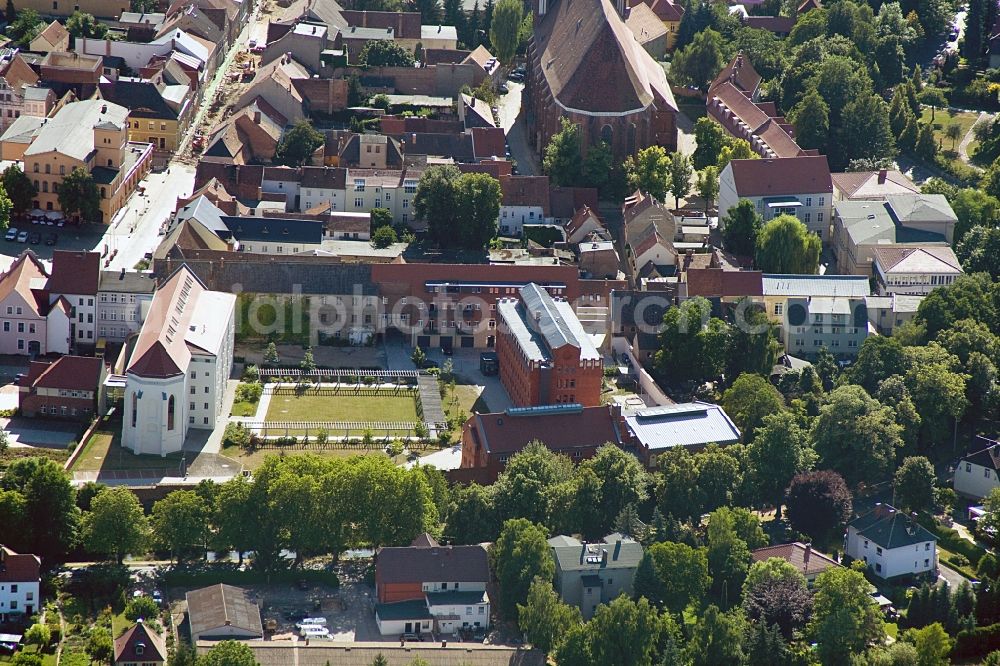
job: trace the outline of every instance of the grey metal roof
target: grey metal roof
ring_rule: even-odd
[[[207,196],[201,195],[177,211],[175,217],[177,225],[189,219],[193,219],[215,233],[228,232],[228,227],[222,219],[223,213]]]
[[[868,278],[864,276],[840,275],[804,275],[782,274],[764,274],[762,278],[763,296],[825,296],[864,297],[870,295],[870,286]]]
[[[307,220],[276,218],[266,218],[247,216],[222,216],[222,221],[230,233],[239,241],[255,241],[294,242],[305,243],[317,245],[321,243],[324,229],[324,222],[317,220]]]
[[[930,219],[937,222],[952,219],[949,206],[946,212],[939,207],[939,202],[929,202],[926,208],[914,201],[927,195],[897,195],[897,207],[902,216],[893,211],[889,203],[878,201],[838,201],[834,203],[835,214],[842,222],[851,240],[854,245],[874,244],[880,241],[897,243],[910,242],[933,242],[946,240],[944,235],[921,229],[917,229],[904,226],[909,221],[925,222],[931,211],[936,211],[936,216]]]
[[[627,427],[633,436],[649,449],[656,450],[671,448],[677,446],[701,446],[713,443],[723,445],[737,442],[741,438],[739,430],[720,405],[701,402],[692,402],[644,409],[632,412],[623,412]]]
[[[946,220],[957,222],[957,216],[943,194],[894,194],[886,196],[886,205],[890,212],[900,223],[913,222],[936,222]]]
[[[544,288],[535,283],[530,283],[520,288],[521,303],[511,300],[502,301],[497,307],[503,314],[503,318],[525,352],[532,360],[545,361],[550,358],[551,351],[569,345],[580,349],[580,359],[600,359],[599,354],[568,303],[554,300]]]
[[[631,539],[617,535],[609,535],[603,542],[586,544],[571,537],[554,537],[548,541],[559,570],[564,571],[598,571],[606,569],[617,569],[636,568],[643,555],[642,545]],[[606,551],[607,557],[603,556]]]

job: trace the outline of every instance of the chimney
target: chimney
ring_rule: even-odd
[[[261,122],[261,113],[258,109],[254,114],[254,122],[259,125]]]
[[[878,173],[878,183],[880,184],[884,184],[886,180],[887,174],[887,170],[883,169],[881,169]]]
[[[608,552],[606,548],[601,550],[601,558],[602,564],[607,564],[608,560]]]
[[[808,566],[811,554],[811,543],[807,543],[805,546],[805,551],[803,556],[803,560],[804,568],[808,571]]]
[[[107,113],[107,106],[106,104],[101,106],[101,113],[103,114]]]

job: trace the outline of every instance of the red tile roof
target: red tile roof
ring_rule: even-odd
[[[755,562],[761,562],[771,558],[778,558],[786,560],[794,566],[805,576],[812,576],[831,568],[841,566],[837,562],[811,547],[811,545],[798,542],[789,543],[766,547],[752,551],[751,556]]]
[[[576,211],[585,206],[597,211],[599,204],[598,192],[595,188],[573,187],[550,187],[550,198],[551,212],[554,217],[566,219],[572,218]]]
[[[691,268],[686,271],[687,293],[689,297],[700,296],[711,298],[754,296],[762,296],[762,273],[758,271],[727,270],[722,268]]]
[[[80,252],[57,250],[53,252],[51,276],[48,281],[47,288],[50,293],[57,294],[70,294],[93,295],[97,294],[100,272],[100,254],[96,252]]]
[[[596,220],[599,226],[604,227],[603,222],[597,212],[586,205],[577,210],[573,217],[565,226],[567,237],[573,236],[576,232],[580,230],[586,221],[592,217]]]
[[[487,159],[493,157],[504,158],[506,149],[506,139],[502,128],[492,127],[476,127],[471,128],[473,151],[476,159]]]
[[[732,160],[727,168],[731,170],[737,194],[741,197],[793,195],[811,193],[832,193],[832,181],[826,156],[801,156],[777,159]]]
[[[744,21],[745,25],[751,28],[760,29],[772,32],[776,34],[786,34],[790,33],[796,22],[794,17],[774,16],[748,16]]]
[[[115,664],[128,663],[138,663],[165,662],[167,657],[167,651],[162,637],[149,629],[142,622],[138,622],[115,640],[114,645]]]
[[[0,582],[7,583],[38,582],[40,578],[40,559],[37,555],[25,554],[19,554],[8,548],[0,545]]]
[[[738,89],[752,97],[758,89],[762,81],[762,77],[756,71],[748,57],[744,56],[741,52],[736,55],[721,71],[709,87],[710,94],[714,88],[726,82],[732,83]]]
[[[503,206],[540,206],[547,217],[550,213],[550,203],[549,180],[548,176],[507,176],[500,179]]]
[[[610,408],[605,406],[583,407],[580,412],[549,413],[526,413],[512,416],[504,412],[473,415],[475,431],[485,449],[494,454],[516,453],[524,448],[528,443],[537,440],[554,450],[565,451],[577,448],[593,448],[608,443],[618,444],[621,440]]]
[[[95,391],[99,384],[104,367],[104,362],[100,358],[76,356],[63,356],[50,363],[34,361],[29,365],[28,381],[29,385],[36,388]]]

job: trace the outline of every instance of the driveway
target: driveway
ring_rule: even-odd
[[[522,96],[524,88],[523,84],[511,81],[506,81],[509,92],[501,97],[498,107],[498,113],[501,126],[504,129],[512,158],[516,163],[518,175],[541,175],[541,168],[538,156],[532,148],[526,128],[526,111],[522,109]]]
[[[70,443],[76,442],[85,424],[70,422],[65,423],[32,419],[21,417],[17,417],[9,419],[0,419],[0,425],[8,433],[11,446],[15,447],[22,446],[61,449],[65,450]]]

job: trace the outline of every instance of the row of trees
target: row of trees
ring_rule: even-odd
[[[154,504],[148,517],[133,492],[123,487],[108,488],[94,482],[74,491],[61,467],[45,458],[24,458],[10,464],[0,482],[0,508],[9,531],[4,543],[18,551],[40,554],[46,561],[59,561],[79,543],[86,551],[120,561],[128,553],[146,553],[151,548],[167,551],[179,561],[210,549],[221,550],[256,551],[255,565],[267,570],[278,566],[281,549],[295,550],[299,559],[318,553],[337,553],[354,545],[404,545],[422,531],[434,531],[447,509],[447,485],[442,475],[431,468],[400,469],[384,456],[359,456],[335,460],[308,455],[269,458],[250,481],[240,476],[220,485],[205,481],[194,490],[176,490]]]

